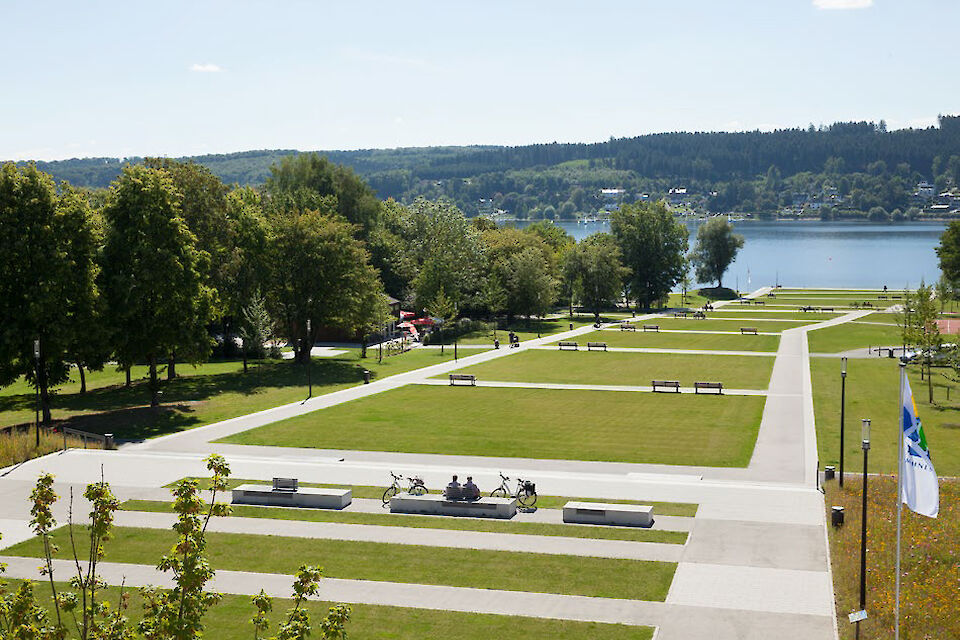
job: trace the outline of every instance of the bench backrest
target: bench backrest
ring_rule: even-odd
[[[273,480],[273,491],[289,491],[294,492],[298,491],[298,480],[295,478],[283,478],[275,477]]]
[[[449,379],[460,380],[471,380],[475,378],[475,374],[449,374]]]
[[[608,343],[604,342],[589,342],[587,343],[588,347],[606,347]]]
[[[718,388],[716,389],[722,388],[722,383],[718,382],[695,382],[693,386],[700,388]]]
[[[651,386],[666,386],[679,387],[679,381],[657,380],[653,380]]]

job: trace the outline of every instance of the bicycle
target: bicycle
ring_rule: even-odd
[[[534,506],[537,500],[537,494],[534,482],[517,478],[517,489],[512,493],[508,484],[510,478],[500,473],[501,481],[501,485],[490,493],[490,497],[513,497],[518,501],[520,505],[526,508],[530,508]]]
[[[383,492],[382,501],[384,507],[389,506],[390,499],[395,495],[401,492],[403,488],[400,483],[405,477],[390,472],[392,479],[392,484]],[[408,486],[406,492],[412,495],[423,495],[429,492],[422,478],[418,476],[407,477]]]

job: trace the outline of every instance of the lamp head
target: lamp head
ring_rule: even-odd
[[[39,339],[35,339],[34,344],[34,352],[35,358],[39,359],[40,357],[40,341]]]
[[[841,375],[845,377],[847,373],[847,357],[842,357],[841,361],[842,361]]]
[[[862,447],[865,451],[870,448],[870,441],[871,419],[862,419]]]

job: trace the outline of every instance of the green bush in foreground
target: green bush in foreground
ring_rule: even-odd
[[[77,547],[72,517],[66,526],[77,571],[69,580],[68,588],[59,590],[55,581],[53,556],[59,551],[51,534],[57,525],[52,508],[58,497],[53,489],[53,475],[41,474],[31,495],[31,526],[42,542],[44,558],[40,573],[48,578],[52,599],[52,613],[38,602],[33,581],[23,581],[12,591],[6,583],[0,583],[0,638],[16,638],[20,640],[129,640],[140,637],[150,640],[186,640],[202,637],[204,615],[222,598],[221,594],[203,591],[215,574],[206,557],[206,530],[211,518],[229,515],[230,505],[216,502],[217,493],[226,491],[229,468],[221,456],[211,455],[207,460],[213,492],[209,504],[201,498],[196,480],[183,480],[176,486],[174,508],[179,517],[174,529],[178,535],[175,545],[157,564],[159,571],[173,573],[174,586],[171,590],[141,589],[144,611],[138,623],[132,624],[126,614],[129,596],[121,589],[118,601],[112,604],[102,596],[108,585],[98,574],[97,566],[104,556],[104,545],[111,537],[115,513],[121,504],[104,481],[88,485],[83,496],[91,505],[85,536],[89,538],[87,557],[81,561],[76,552]],[[315,629],[321,639],[336,640],[346,638],[345,626],[351,610],[343,604],[331,607],[326,617],[313,628],[304,605],[306,597],[317,594],[321,568],[300,565],[294,584],[294,605],[277,628],[276,640],[303,640]],[[272,600],[262,591],[252,599],[256,612],[252,620],[255,640],[259,640],[271,628],[267,615],[272,609]]]

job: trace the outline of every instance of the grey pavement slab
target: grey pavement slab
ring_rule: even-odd
[[[822,526],[715,520],[697,517],[683,554],[683,562],[811,571],[825,571],[827,562]]]

